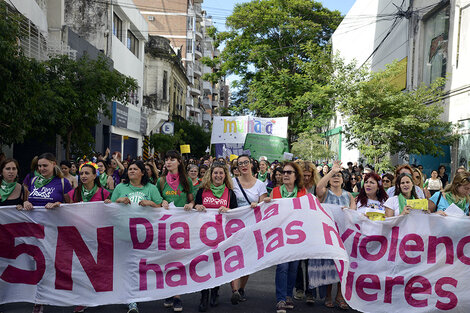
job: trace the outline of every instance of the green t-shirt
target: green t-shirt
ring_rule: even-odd
[[[183,187],[181,183],[179,185],[176,191],[171,188],[165,180],[165,182],[161,195],[162,195],[163,199],[167,201],[169,203],[174,202],[175,207],[183,207],[187,202],[188,204],[187,198],[187,194],[183,191]],[[189,193],[194,193],[194,188],[195,188],[192,184],[191,180],[188,177],[188,183],[190,187]],[[160,182],[161,178],[159,178],[157,182],[156,186],[160,187]]]
[[[118,198],[124,197],[128,197],[132,203],[138,203],[142,200],[150,200],[157,204],[161,204],[163,200],[158,190],[154,184],[148,183],[144,186],[140,188],[135,187],[130,184],[125,183],[121,183],[116,186],[113,192],[111,199],[114,203]]]

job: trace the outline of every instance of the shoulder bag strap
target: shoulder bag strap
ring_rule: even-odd
[[[240,181],[239,180],[237,176],[236,180],[240,189],[242,192],[245,198],[249,205],[250,203],[251,205],[251,203],[246,194],[246,193],[241,185]]]
[[[442,196],[442,191],[441,193],[440,191],[439,196],[436,203],[436,211],[437,209],[437,208]]]

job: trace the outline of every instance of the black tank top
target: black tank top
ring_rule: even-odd
[[[0,201],[0,206],[12,206],[20,204],[22,205],[24,201],[23,202],[24,191],[24,187],[25,186],[21,185],[21,190],[20,195],[18,198],[14,199],[8,199],[4,201]]]

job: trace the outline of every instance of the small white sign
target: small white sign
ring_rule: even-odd
[[[172,122],[164,122],[161,128],[161,133],[165,134],[166,135],[174,135],[174,123]]]

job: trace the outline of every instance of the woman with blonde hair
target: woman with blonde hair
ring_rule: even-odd
[[[306,187],[308,193],[315,194],[315,189],[317,185],[321,178],[319,173],[318,172],[316,167],[312,162],[308,161],[305,161],[300,164],[302,168],[304,177],[304,181],[305,189]]]
[[[432,212],[436,211],[440,214],[445,215],[445,210],[453,203],[463,211],[465,215],[469,215],[470,195],[470,172],[462,172],[456,174],[451,184],[448,184],[445,188],[443,192],[436,192],[429,200],[429,210]]]
[[[195,200],[195,209],[200,212],[204,212],[207,210],[218,210],[219,213],[224,213],[231,209],[238,207],[236,195],[233,191],[233,183],[228,171],[227,166],[223,162],[215,161],[212,165],[204,177],[197,192]],[[219,290],[218,286],[211,289],[206,289],[201,291],[201,297],[199,307],[199,312],[206,312],[209,304],[209,292],[210,294],[210,306],[213,307],[218,306]]]
[[[417,168],[414,168],[413,171],[412,176],[413,174],[413,179],[415,186],[417,186],[423,190],[424,194],[426,199],[429,199],[431,196],[430,192],[426,189],[423,187],[424,183],[422,172]]]

